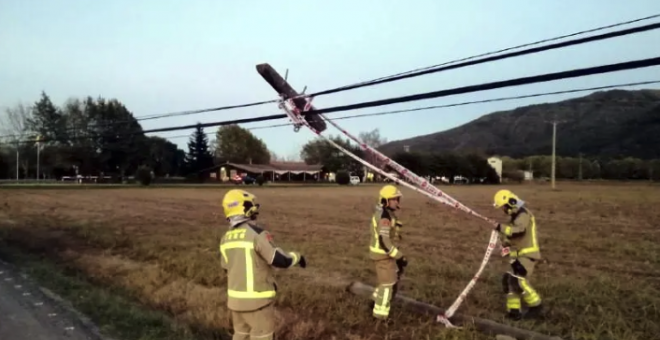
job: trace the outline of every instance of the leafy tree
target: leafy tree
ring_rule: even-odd
[[[219,128],[216,134],[216,138],[214,148],[214,155],[218,162],[229,162],[245,164],[249,163],[258,164],[269,164],[271,160],[271,154],[263,141],[255,136],[248,130],[237,125],[226,125]]]
[[[41,98],[32,106],[32,114],[26,121],[28,129],[36,136],[40,136],[44,139],[61,143],[65,142],[65,123],[63,114],[52,102],[49,97],[45,92],[41,92]]]
[[[94,129],[94,137],[96,150],[100,150],[98,161],[101,171],[120,174],[123,178],[127,172],[131,173],[137,170],[137,167],[145,161],[146,138],[143,133],[142,127],[124,105],[114,98],[108,101],[100,97],[95,101],[89,96],[86,101],[86,107]]]
[[[259,174],[258,176],[257,174],[256,180],[255,178],[257,184],[260,186],[264,186],[262,185],[266,183],[266,180],[263,174]]]
[[[418,175],[423,176],[429,175],[429,169],[430,171],[429,162],[430,160],[428,156],[420,153],[414,152],[400,152],[395,154],[392,158],[394,161]]]
[[[32,138],[27,122],[31,119],[32,111],[31,107],[19,103],[14,107],[6,109],[0,121],[0,131],[5,137],[3,142],[8,143],[8,151],[15,156],[18,155],[18,165],[23,178],[27,178],[29,173],[29,168],[31,161],[35,159],[35,151],[33,143],[28,143]],[[12,168],[16,169],[16,157],[12,157]],[[20,176],[20,174],[13,173],[16,176]]]
[[[139,166],[137,170],[135,177],[139,182],[141,185],[145,186],[149,186],[151,183],[153,179],[152,175],[152,171],[149,167],[145,166]]]
[[[153,171],[156,176],[160,177],[168,175],[179,175],[183,174],[185,158],[185,154],[182,150],[178,149],[177,145],[161,137],[155,136],[147,137],[146,143],[148,146],[149,154],[147,158],[147,163]]]
[[[214,165],[212,153],[209,150],[208,139],[200,123],[198,123],[188,142],[188,152],[186,155],[185,159],[188,171],[192,173],[198,174],[199,178],[202,179],[207,175],[203,171],[210,168]]]
[[[339,170],[338,172],[337,170],[335,181],[340,185],[348,185],[350,182],[350,174],[348,171],[344,170]]]
[[[320,137],[310,141],[304,145],[301,151],[301,158],[308,164],[321,164],[325,167],[327,171],[334,172],[343,169],[358,175],[362,172],[362,165],[358,162],[345,154],[324,139]],[[363,157],[364,153],[359,147],[353,146],[346,140],[341,139],[339,136],[330,136],[331,140],[361,158]]]
[[[55,160],[54,169],[61,174],[66,173],[70,175],[74,175],[75,171],[71,171],[72,168],[77,169],[82,173],[87,174],[99,172],[100,164],[98,164],[98,145],[96,142],[96,132],[92,115],[95,105],[94,101],[90,100],[83,101],[73,98],[69,98],[61,109],[63,118],[65,142],[60,145],[60,150],[56,153],[59,157]]]
[[[1,146],[0,147],[0,178],[5,178],[9,177],[9,170],[10,164],[8,161],[8,156],[6,152],[6,149]]]
[[[387,143],[387,139],[381,136],[378,128],[377,128],[370,131],[364,132],[359,133],[358,137],[360,141],[367,144],[373,148],[377,148],[382,145]]]

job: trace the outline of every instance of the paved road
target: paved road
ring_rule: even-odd
[[[20,275],[6,264],[0,261],[0,339],[7,340],[99,340],[98,336],[85,327],[81,321],[69,310],[45,294],[33,283]]]

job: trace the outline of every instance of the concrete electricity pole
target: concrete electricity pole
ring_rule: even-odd
[[[557,121],[556,116],[555,114],[555,118],[553,121],[549,122],[546,121],[546,123],[550,123],[553,125],[552,146],[552,151],[551,174],[551,186],[554,191],[556,188],[555,180],[556,168],[556,136],[557,124],[565,122],[563,121]]]
[[[36,140],[37,156],[37,173],[36,177],[37,181],[40,181],[40,159],[41,141],[41,136],[39,135]]]

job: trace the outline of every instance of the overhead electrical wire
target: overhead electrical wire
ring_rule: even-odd
[[[355,89],[408,78],[416,77],[428,74],[510,58],[535,53],[617,37],[644,32],[660,28],[660,23],[656,23],[573,40],[553,44],[495,56],[492,55],[553,41],[626,25],[656,18],[660,18],[660,14],[654,15],[577,32],[561,36],[541,40],[516,46],[454,60],[435,65],[417,69],[354,84],[321,91],[306,96],[313,97]],[[214,111],[272,103],[276,101],[265,101],[257,103],[212,109],[203,109],[140,117],[138,121],[189,115]],[[492,57],[469,61],[478,58],[487,56]]]
[[[606,29],[618,27],[649,20],[657,18],[660,18],[660,14],[653,15],[599,27],[564,35],[515,46],[494,51],[471,56],[421,68],[411,70],[387,76],[381,77],[366,81],[364,81],[319,92],[319,93],[328,92],[326,91],[346,90],[364,86],[380,81],[413,73],[429,70],[456,63],[497,54],[544,43],[550,42],[594,32],[601,31]]]
[[[607,73],[642,68],[660,65],[660,56],[652,58],[635,60],[631,61],[572,70],[544,74],[474,85],[411,95],[406,96],[389,98],[378,100],[333,107],[311,111],[303,112],[300,114],[321,114],[394,104],[448,96],[516,86],[573,78],[591,75]]]
[[[639,33],[660,28],[660,23],[651,24],[603,34],[534,48],[468,62],[467,61],[482,57],[491,56],[500,53],[568,38],[631,24],[656,18],[660,18],[660,14],[654,15],[577,32],[524,44],[499,50],[462,58],[430,66],[412,70],[371,80],[321,91],[306,96],[315,97],[328,94],[341,92],[349,90],[423,75],[458,68],[500,60],[523,55],[536,53],[590,42]],[[273,103],[278,100],[273,100],[247,104],[186,111],[138,117],[138,121],[176,117],[223,110]]]
[[[440,64],[383,77],[372,80],[321,91],[305,96],[309,97],[316,97],[327,94],[336,93],[358,88],[420,76],[428,74],[475,65],[535,53],[617,37],[639,33],[660,28],[660,22],[613,32],[558,43],[490,57],[471,61],[470,60],[543,43],[581,35],[637,22],[658,18],[660,14],[654,15],[629,21],[617,23],[557,37],[545,39],[500,50],[454,60]],[[138,117],[137,121],[175,117],[252,106],[276,102],[276,100],[247,104],[178,112]]]
[[[442,71],[474,65],[518,56],[590,42],[626,35],[638,33],[654,29],[660,28],[660,23],[652,24],[603,34],[525,50],[472,61],[467,61],[477,58],[496,54],[543,43],[595,32],[610,28],[617,27],[660,17],[660,13],[649,16],[599,27],[552,38],[545,39],[529,43],[459,59],[427,67],[417,69],[354,84],[322,91],[308,95],[306,97],[313,97],[350,90],[362,87],[409,78]],[[266,104],[277,103],[277,99],[272,100],[202,109],[191,110],[135,117],[135,121],[141,121],[174,117],[257,106]],[[130,121],[116,121],[108,124],[108,126],[126,123]],[[15,138],[20,136],[14,135],[7,135],[0,138]]]
[[[306,97],[314,97],[369,86],[411,78],[433,73],[470,66],[530,54],[587,43],[626,35],[639,33],[660,28],[660,22],[652,24],[646,25],[618,31],[552,44],[494,56],[445,66],[391,77],[371,82],[322,91],[306,95]]]
[[[539,97],[575,93],[619,88],[645,85],[660,84],[660,80],[654,80],[650,81],[645,81],[629,83],[617,84],[603,86],[548,92],[538,93],[526,95],[503,97],[481,100],[462,102],[450,104],[420,107],[405,109],[385,111],[361,114],[357,114],[332,118],[333,121],[340,120],[362,118],[388,115],[447,108],[471,105],[496,102],[516,100]],[[250,127],[245,129],[252,131],[253,130],[292,126],[294,123],[284,123],[262,126]],[[186,135],[166,136],[161,136],[162,138],[171,139],[190,137],[190,133]],[[209,136],[217,133],[216,132],[204,133]]]
[[[470,61],[477,58],[494,55],[500,53],[576,36],[631,24],[656,18],[660,18],[660,13],[649,16],[612,24],[569,34],[541,40],[499,50],[462,58],[430,66],[391,75],[340,87],[321,91],[308,95],[308,97],[315,97],[327,94],[336,93],[358,88],[414,77],[437,72],[505,59],[522,55],[529,54],[601,40],[637,33],[660,28],[660,23],[652,24],[614,32],[553,44],[487,58]],[[181,111],[161,114],[157,114],[135,117],[136,121],[141,121],[191,115],[203,113],[250,107],[275,103],[279,100],[271,100],[234,105],[192,110]],[[114,122],[114,124],[128,123],[124,122]],[[15,136],[0,136],[2,138]]]
[[[302,112],[303,115],[312,113],[321,114],[359,109],[378,106],[435,98],[495,89],[500,88],[524,85],[542,82],[586,76],[660,65],[660,57],[636,60],[614,64],[603,65],[594,67],[557,72],[487,83],[431,92],[423,93],[400,97],[383,99],[374,101],[338,106],[312,111]],[[239,119],[216,122],[176,126],[146,130],[140,131],[143,133],[149,133],[185,130],[195,128],[199,126],[203,128],[235,124],[240,124],[279,119],[289,117],[285,114],[275,114],[272,115]],[[23,142],[34,143],[35,140]],[[95,137],[82,136],[85,138],[93,138]],[[43,143],[49,140],[43,139]]]
[[[442,90],[399,97],[389,98],[379,100],[332,107],[313,111],[302,112],[303,115],[312,113],[321,114],[359,109],[414,101],[482,91],[530,84],[593,75],[660,65],[660,57],[642,59],[619,63],[586,68],[511,79],[507,80]],[[287,114],[275,114],[273,115],[255,117],[208,123],[194,124],[145,130],[141,133],[149,133],[173,131],[191,129],[201,126],[203,128],[234,124],[239,124],[287,118]],[[22,142],[34,143],[35,139]],[[48,142],[44,138],[42,142]],[[93,138],[85,136],[83,138]]]

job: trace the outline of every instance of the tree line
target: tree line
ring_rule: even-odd
[[[499,178],[496,172],[488,163],[485,155],[477,153],[466,153],[448,152],[434,153],[400,152],[391,156],[393,160],[413,172],[421,176],[435,178],[444,178],[451,183],[458,178],[466,179],[471,182],[486,183],[498,182]],[[305,144],[302,149],[301,156],[304,161],[309,164],[323,164],[326,170],[330,172],[343,172],[362,177],[367,168],[358,161],[340,151],[329,142],[320,137]],[[348,139],[337,136],[330,136],[329,139],[333,142],[373,165],[388,172],[393,170],[379,159],[364,151],[359,147],[350,143]],[[378,128],[371,131],[360,133],[357,138],[376,149],[387,142],[385,138],[381,137]]]
[[[271,154],[264,143],[246,130],[236,125],[219,127],[212,142],[199,124],[191,134],[186,151],[179,149],[177,145],[159,136],[147,136],[137,118],[118,99],[93,98],[89,96],[83,99],[70,98],[61,106],[56,106],[46,93],[42,92],[39,100],[31,105],[19,104],[5,110],[4,115],[0,115],[0,178],[43,179],[56,179],[66,176],[89,176],[110,177],[113,182],[135,174],[139,169],[146,170],[154,177],[203,177],[209,174],[203,171],[212,167],[219,162],[231,161],[240,162],[269,163]]]
[[[140,173],[156,177],[184,177],[201,180],[208,176],[208,169],[226,162],[245,164],[267,164],[281,159],[268,149],[267,145],[248,130],[238,125],[221,126],[215,132],[212,141],[199,123],[191,134],[185,151],[166,139],[158,136],[147,136],[138,118],[117,99],[93,98],[70,98],[62,106],[56,106],[46,93],[42,92],[40,98],[31,105],[20,104],[6,110],[0,117],[0,178],[58,179],[64,176],[89,176],[110,177],[112,182]],[[476,152],[437,152],[433,153],[401,152],[391,155],[394,160],[419,175],[435,178],[443,177],[450,181],[460,177],[472,182],[490,183],[500,179],[488,164],[486,153]],[[586,157],[557,157],[556,177],[567,179],[645,179],[660,180],[660,160],[622,159],[598,159]],[[299,156],[306,164],[322,164],[327,172],[343,172],[363,177],[367,168],[338,149],[320,136],[303,145]],[[503,178],[520,179],[523,171],[532,170],[535,178],[550,177],[551,156],[532,156],[521,159],[503,158]],[[331,135],[329,140],[379,168],[390,171],[379,159],[373,157],[345,138]],[[358,138],[370,146],[377,148],[388,142],[377,129],[358,134]]]
[[[660,180],[660,160],[645,160],[631,157],[619,159],[610,159],[587,157],[556,157],[556,164],[555,177],[561,179],[580,180],[599,179],[622,180]],[[521,175],[521,171],[532,171],[535,178],[546,178],[551,176],[551,172],[552,156],[540,155],[542,156],[532,156],[519,159],[515,159],[508,157],[502,157],[503,165],[503,177],[509,177],[513,179],[518,179]]]

